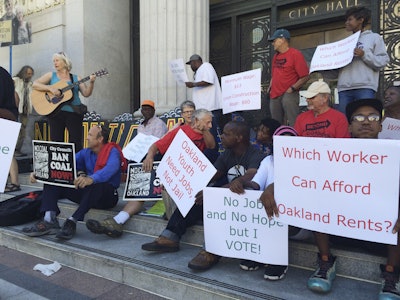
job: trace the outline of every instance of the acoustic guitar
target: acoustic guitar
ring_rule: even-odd
[[[62,95],[57,96],[47,91],[43,91],[33,90],[31,94],[31,98],[32,104],[37,113],[41,115],[48,115],[55,111],[60,105],[72,99],[73,95],[72,89],[76,86],[89,80],[91,76],[88,76],[78,81],[68,84],[68,81],[62,80],[50,86],[60,91]],[[97,77],[101,77],[109,74],[106,68],[93,73]]]

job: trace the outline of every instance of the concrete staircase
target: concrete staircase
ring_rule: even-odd
[[[165,227],[166,221],[158,218],[142,216],[136,216],[127,222],[123,236],[117,239],[112,239],[104,235],[96,235],[89,232],[83,222],[78,224],[76,237],[66,242],[60,242],[52,236],[33,238],[27,237],[20,232],[24,226],[0,228],[0,245],[63,264],[70,267],[157,294],[170,299],[318,299],[322,297],[306,289],[306,282],[315,266],[317,249],[311,241],[290,241],[289,258],[290,264],[286,279],[276,282],[269,282],[263,279],[263,270],[248,272],[240,270],[237,259],[223,258],[213,269],[203,272],[195,272],[187,268],[187,264],[199,251],[203,242],[203,226],[195,226],[189,229],[181,244],[181,252],[163,254],[151,253],[141,250],[141,245],[154,239]],[[384,245],[352,242],[335,238],[333,252],[337,257],[337,278],[332,292],[323,299],[377,299],[380,281],[379,264],[386,260],[381,255],[373,254],[368,248],[386,249]],[[86,217],[102,220],[106,217],[115,215],[125,204],[121,200],[113,210],[91,210]],[[61,212],[60,219],[64,219],[72,214],[76,206],[67,200],[61,200],[60,204]],[[27,174],[22,174],[20,180],[23,188],[21,193],[40,188],[39,184],[28,184]],[[12,195],[0,194],[0,201]],[[119,187],[122,195],[123,186]]]

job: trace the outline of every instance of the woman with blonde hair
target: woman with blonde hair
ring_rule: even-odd
[[[89,84],[82,83],[72,88],[73,96],[71,101],[65,102],[54,112],[47,116],[50,127],[50,137],[52,141],[59,142],[64,142],[64,131],[67,127],[69,135],[69,142],[75,143],[75,148],[76,152],[82,149],[82,125],[83,115],[75,109],[80,106],[81,102],[79,96],[79,92],[85,97],[89,97],[93,92],[96,76],[92,74],[90,77]],[[55,96],[61,96],[61,90],[54,87],[52,85],[60,81],[65,81],[69,85],[82,79],[74,74],[70,73],[73,65],[67,55],[63,52],[59,52],[54,54],[53,55],[53,64],[55,71],[46,73],[33,82],[33,89],[44,92],[49,92]]]

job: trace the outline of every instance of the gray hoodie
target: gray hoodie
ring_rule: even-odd
[[[338,77],[338,82],[337,87],[339,92],[348,90],[359,89],[371,89],[376,92],[378,88],[379,78],[379,72],[389,61],[389,57],[386,50],[386,47],[382,38],[379,34],[374,33],[370,30],[366,30],[361,33],[356,47],[364,50],[364,57],[354,57],[351,63],[344,67],[338,70],[335,70]],[[329,74],[324,74],[323,77],[332,78],[332,73],[328,71]]]
[[[376,90],[377,92],[379,80],[379,72],[389,61],[389,57],[386,50],[386,47],[382,38],[379,34],[374,33],[370,30],[367,30],[363,32],[362,31],[356,47],[364,50],[364,56],[360,58],[355,56],[350,64],[339,70],[338,83],[337,87],[339,92],[342,91],[354,89],[360,89],[364,88]]]

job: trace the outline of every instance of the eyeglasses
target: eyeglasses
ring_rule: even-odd
[[[191,114],[195,111],[193,110],[190,110],[186,111],[182,111],[182,114]]]
[[[381,117],[380,115],[376,114],[371,114],[367,116],[363,115],[355,115],[352,117],[352,121],[363,122],[367,119],[370,122],[376,122],[380,121]]]
[[[58,52],[59,55],[65,56],[67,55],[63,52]]]

